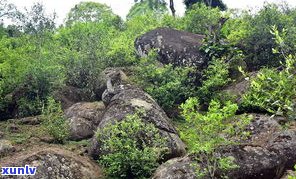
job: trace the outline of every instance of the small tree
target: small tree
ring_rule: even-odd
[[[166,2],[163,0],[135,0],[136,3],[132,7],[129,12],[127,16],[128,19],[130,19],[137,16],[146,14],[150,13],[159,14],[163,14],[166,12],[167,12]]]
[[[186,12],[186,16],[184,18],[184,22],[185,28],[186,30],[194,33],[201,34],[209,35],[212,33],[213,27],[218,27],[219,25],[220,20],[222,16],[221,12],[216,8],[211,8],[207,6],[204,4],[196,4]]]
[[[16,16],[15,18],[25,33],[35,35],[39,34],[39,38],[41,38],[40,36],[44,35],[44,33],[50,31],[54,31],[56,26],[55,25],[56,14],[55,13],[49,14],[46,13],[46,10],[43,4],[39,3],[35,3],[30,9],[25,9],[25,11],[23,12],[19,12]]]
[[[244,95],[242,105],[246,108],[259,108],[260,110],[264,110],[277,115],[281,115],[291,119],[296,119],[295,113],[296,109],[296,104],[295,100],[296,96],[296,80],[295,76],[296,72],[296,54],[288,54],[284,51],[288,48],[286,48],[284,40],[275,26],[274,26],[271,31],[278,46],[277,48],[273,49],[273,52],[281,55],[285,60],[281,67],[283,69],[279,71],[275,69],[264,68],[257,74],[256,78],[252,79],[249,91]]]
[[[58,142],[63,143],[69,136],[70,129],[69,128],[69,124],[66,120],[64,116],[64,114],[61,108],[61,104],[57,102],[51,97],[49,97],[47,103],[47,107],[43,109],[42,114],[42,124],[45,130]]]
[[[247,135],[247,133],[243,131],[247,124],[249,124],[251,118],[244,115],[235,118],[235,114],[238,108],[237,104],[231,104],[230,102],[226,102],[225,106],[221,106],[219,102],[212,100],[209,106],[208,112],[204,114],[198,112],[198,107],[199,103],[196,98],[189,98],[186,103],[181,105],[182,110],[183,110],[182,114],[188,124],[182,130],[181,137],[187,144],[190,153],[194,154],[198,163],[200,164],[200,168],[198,172],[198,176],[208,176],[211,178],[215,178],[215,174],[218,169],[223,170],[227,170],[238,167],[234,162],[234,158],[230,157],[224,157],[218,154],[218,148],[236,144],[235,140],[236,141],[241,139]]]
[[[78,22],[83,23],[89,22],[104,23],[115,26],[117,26],[121,24],[121,20],[119,16],[115,15],[112,11],[111,8],[104,4],[93,2],[80,2],[80,3],[76,5],[72,8],[68,14],[66,21],[66,26],[71,26]]]

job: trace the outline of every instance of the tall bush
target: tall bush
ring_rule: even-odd
[[[181,105],[182,110],[182,114],[186,121],[186,123],[181,131],[181,137],[186,143],[191,154],[196,157],[197,162],[201,165],[197,169],[197,176],[202,177],[207,176],[210,178],[215,178],[215,172],[219,169],[223,171],[239,167],[234,163],[234,159],[230,157],[223,157],[218,154],[219,149],[231,145],[239,144],[237,143],[249,135],[245,130],[246,125],[250,123],[251,118],[245,115],[239,116],[235,116],[236,111],[238,110],[238,106],[227,101],[223,107],[218,101],[212,100],[210,103],[208,111],[205,113],[199,113],[199,102],[197,98],[189,98],[185,103]]]

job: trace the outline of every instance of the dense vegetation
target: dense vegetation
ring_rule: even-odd
[[[125,20],[114,14],[108,6],[93,2],[82,2],[71,9],[64,24],[57,27],[55,14],[46,14],[43,5],[37,3],[31,9],[23,11],[17,10],[14,5],[8,3],[4,0],[0,0],[0,18],[8,18],[14,21],[13,25],[0,24],[0,120],[30,116],[42,114],[44,128],[59,142],[65,142],[69,133],[58,98],[54,100],[55,93],[66,87],[74,87],[80,89],[89,101],[102,100],[98,94],[99,74],[108,67],[122,67],[131,73],[132,82],[141,87],[155,99],[168,114],[181,106],[182,115],[177,116],[178,122],[185,123],[182,136],[192,154],[202,153],[205,158],[199,158],[200,162],[207,159],[216,166],[204,169],[203,173],[213,176],[216,168],[228,169],[236,167],[229,158],[216,158],[214,152],[219,146],[233,144],[230,139],[236,139],[246,135],[242,130],[251,119],[243,114],[238,121],[235,117],[238,111],[242,113],[252,110],[283,116],[295,121],[296,115],[296,9],[283,5],[267,4],[256,13],[245,11],[226,11],[226,6],[219,0],[210,5],[208,1],[185,1],[187,8],[184,17],[173,17],[169,12],[164,1],[150,1],[146,0],[136,1]],[[142,122],[136,113],[125,120],[107,128],[112,133],[104,132],[97,136],[109,136],[104,149],[115,151],[103,157],[99,162],[105,167],[108,174],[123,177],[148,177],[158,165],[157,159],[163,149],[161,138],[153,126]],[[171,65],[161,65],[156,59],[156,53],[152,52],[145,58],[139,58],[135,52],[134,40],[141,35],[158,27],[168,27],[205,35],[206,39],[200,51],[205,55],[209,62],[207,67],[198,77],[199,83],[191,76],[197,72],[194,67],[175,67]],[[221,93],[222,88],[245,77],[251,81],[250,90],[244,95],[241,103],[235,104],[232,96],[226,96]],[[134,138],[143,137],[138,135],[140,127],[154,134],[154,143],[144,143],[137,147]],[[258,75],[249,77],[248,73],[257,70]],[[127,141],[118,134],[132,137]],[[223,133],[223,137],[218,136]]]
[[[118,122],[114,125],[110,124],[105,128],[101,131],[96,134],[99,141],[103,143],[101,151],[102,150],[106,152],[99,161],[107,170],[108,175],[115,177],[128,178],[134,178],[149,177],[154,171],[159,164],[158,159],[162,157],[167,149],[165,146],[166,139],[162,137],[158,131],[153,124],[147,124],[143,122],[140,116],[141,114],[141,110],[137,113],[132,115],[128,115],[125,120]]]
[[[207,167],[203,168],[198,168],[198,172],[200,177],[204,176],[208,176],[211,178],[215,178],[215,173],[217,169],[227,170],[232,169],[238,167],[232,160],[234,160],[230,157],[221,157],[215,153],[220,147],[230,145],[248,136],[248,133],[243,130],[252,118],[245,115],[239,117],[235,116],[236,112],[238,108],[237,104],[232,104],[230,101],[226,102],[224,106],[220,104],[220,102],[213,100],[210,103],[208,111],[205,115],[199,112],[199,104],[198,99],[194,98],[189,98],[185,103],[181,105],[182,110],[183,110],[182,114],[187,122],[182,130],[181,137],[187,143],[190,153],[197,154],[198,158],[196,160],[203,165]]]

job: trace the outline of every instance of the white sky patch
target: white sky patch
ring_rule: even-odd
[[[29,9],[33,4],[35,2],[40,2],[44,4],[48,13],[55,11],[58,16],[57,23],[59,24],[63,23],[66,16],[70,9],[80,2],[85,1],[92,1],[90,0],[8,0],[8,2],[15,4],[19,9],[23,9],[25,7]],[[280,0],[222,0],[230,8],[234,8],[243,9],[247,8],[251,9],[263,7],[264,2],[277,3],[283,2]],[[120,15],[124,19],[129,10],[134,3],[134,0],[92,0],[95,2],[104,3],[112,8],[114,13]],[[184,3],[183,5],[183,0],[174,0],[175,4],[175,8],[177,12],[177,15],[181,16],[184,14],[185,8]],[[285,0],[291,7],[296,7],[296,0]],[[165,0],[168,2],[170,0]]]

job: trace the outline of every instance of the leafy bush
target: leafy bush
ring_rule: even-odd
[[[37,97],[33,99],[29,99],[26,97],[22,97],[24,98],[20,98],[17,103],[17,117],[32,116],[40,114],[40,113],[42,109],[43,101],[41,100]]]
[[[99,3],[95,2],[81,2],[78,4],[74,6],[70,11],[67,16],[66,22],[65,22],[67,26],[70,26],[76,23],[83,22],[83,23],[88,22],[97,22],[104,23],[108,26],[120,27],[121,23],[121,18],[117,15],[116,15],[112,12],[111,8],[104,4]]]
[[[251,81],[250,89],[244,97],[243,100],[243,106],[246,108],[253,108],[251,109],[258,108],[267,111],[274,114],[287,116],[288,115],[292,115],[295,111],[295,103],[296,87],[295,89],[296,84],[295,75],[291,73],[290,69],[286,69],[282,71],[278,71],[271,69],[267,69],[265,68],[260,71],[256,78]],[[295,60],[293,62],[295,65]],[[292,63],[289,64],[292,65]]]
[[[96,98],[95,93],[96,95],[97,80],[100,73],[108,66],[109,60],[107,53],[112,40],[115,36],[117,34],[117,30],[112,27],[110,27],[103,23],[90,22],[86,23],[80,23],[78,22],[73,25],[69,27],[61,28],[56,38],[60,45],[64,50],[64,54],[61,58],[61,63],[65,68],[66,77],[65,84],[83,89],[88,93],[92,95],[92,97]]]
[[[296,179],[296,164],[294,167],[295,172],[294,170],[293,175],[288,175],[288,179]]]
[[[199,87],[197,95],[201,103],[205,103],[205,108],[212,99],[222,99],[219,91],[232,80],[237,80],[242,76],[240,71],[238,67],[245,68],[246,65],[243,59],[244,56],[241,50],[233,45],[227,42],[223,39],[220,31],[216,31],[214,35],[211,35],[205,38],[200,50],[205,56],[209,62],[208,67],[202,71],[201,87]]]
[[[223,2],[222,0],[210,0],[212,1],[204,0],[184,0],[184,4],[186,5],[186,8],[190,8],[193,4],[198,3],[203,3],[208,6],[216,8],[217,7],[221,9],[222,10],[226,10],[227,8],[227,7]]]
[[[62,67],[57,60],[55,52],[56,46],[50,40],[47,45],[43,44],[40,48],[42,49],[37,50],[36,43],[37,39],[28,35],[22,35],[21,37],[15,38],[2,38],[0,48],[2,53],[0,55],[0,77],[0,99],[7,100],[7,97],[11,96],[11,104],[9,104],[13,109],[14,116],[9,117],[23,117],[31,115],[37,115],[41,113],[41,105],[46,99],[52,91],[59,87],[63,83],[64,75]],[[0,109],[5,111],[6,109]]]
[[[157,15],[161,15],[167,12],[168,10],[166,6],[166,2],[162,0],[153,1],[145,0],[140,0],[142,1],[135,0],[136,4],[133,5],[129,11],[129,12],[126,17],[128,18],[126,19],[130,19],[134,17],[148,13],[153,13]]]
[[[132,115],[129,115],[122,121],[107,125],[103,130],[97,132],[96,136],[99,141],[102,142],[102,150],[108,153],[104,155],[98,161],[105,167],[107,172],[109,176],[113,177],[126,178],[148,178],[156,168],[159,164],[159,161],[166,150],[165,145],[166,141],[159,133],[158,129],[155,128],[153,124],[143,122],[139,115],[139,112]]]
[[[47,103],[47,107],[43,109],[42,114],[42,125],[48,134],[52,136],[57,142],[63,143],[69,136],[69,124],[65,119],[63,111],[62,111],[60,103],[56,102],[52,97],[49,97]]]
[[[19,22],[18,26],[14,25],[7,27],[7,36],[1,38],[0,47],[0,100],[1,107],[0,111],[9,111],[10,115],[9,117],[23,117],[33,115],[37,115],[41,113],[42,104],[53,90],[61,85],[63,78],[62,68],[56,59],[56,54],[55,54],[57,47],[53,40],[53,35],[55,28],[54,20],[56,16],[46,14],[43,5],[39,3],[37,3],[32,6],[30,10],[25,10],[25,13],[17,12],[14,17],[13,21]],[[8,101],[3,103],[3,99]]]
[[[253,31],[251,30],[255,27],[252,27],[252,25],[250,21],[253,17],[248,11],[243,11],[241,12],[234,12],[232,13],[233,17],[228,19],[221,30],[221,32],[226,39],[231,43],[237,45],[242,45],[240,42],[250,36]]]
[[[288,32],[286,38],[285,36],[286,43],[290,48],[294,48],[295,40],[295,17],[293,17],[293,12],[295,9],[290,8],[285,5],[266,4],[258,13],[252,14],[246,11],[240,14],[235,14],[234,17],[227,22],[226,23],[222,30],[227,39],[234,44],[242,49],[246,57],[246,61],[250,70],[257,70],[264,66],[267,67],[274,67],[279,66],[281,61],[284,61],[284,58],[279,54],[272,53],[272,48],[275,48],[277,45],[273,38],[272,34],[269,33],[272,26],[276,26],[281,31],[284,27]]]
[[[163,65],[159,63],[156,59],[156,54],[151,52],[147,58],[142,58],[140,63],[137,68],[135,77],[135,81],[148,93],[158,102],[158,104],[166,110],[173,108],[175,105],[180,104],[186,100],[189,96],[193,96],[195,92],[193,83],[189,80],[189,74],[193,69],[186,67],[174,67],[171,65]]]
[[[211,27],[217,26],[221,17],[222,16],[220,11],[218,8],[214,8],[208,7],[205,4],[201,3],[202,4],[198,3],[194,5],[186,12],[186,16],[184,18],[184,25],[186,30],[194,33],[201,34],[210,34],[211,32],[209,31]]]
[[[225,102],[225,106],[221,106],[221,104],[213,99],[210,103],[208,111],[204,114],[198,112],[199,110],[198,106],[199,104],[197,98],[189,98],[185,103],[181,105],[182,110],[182,114],[185,119],[187,123],[181,131],[181,137],[186,143],[188,147],[190,153],[194,153],[197,158],[196,159],[204,168],[199,169],[199,175],[207,175],[211,178],[215,178],[214,175],[216,170],[219,169],[225,170],[237,167],[233,162],[233,158],[228,158],[222,157],[216,154],[217,150],[221,147],[230,145],[238,143],[238,141],[242,139],[249,134],[243,130],[252,118],[244,115],[240,116],[235,116],[236,111],[238,110],[238,106],[229,102]]]
[[[296,80],[295,76],[296,68],[296,57],[293,55],[286,55],[283,50],[274,49],[274,52],[280,53],[284,55],[285,60],[285,64],[282,64],[282,70],[263,68],[258,74],[256,78],[251,81],[250,90],[244,95],[243,102],[243,107],[248,108],[258,108],[269,112],[274,114],[281,115],[291,118],[295,118],[296,106],[296,100],[295,102],[296,94]],[[284,42],[275,27],[273,33],[274,34],[277,42],[280,46],[279,48],[284,47]]]
[[[203,72],[203,76],[204,80],[202,82],[202,86],[198,89],[198,93],[197,93],[200,100],[204,103],[208,103],[215,97],[215,93],[219,90],[231,80],[228,77],[229,72],[228,69],[228,64],[224,62],[225,61],[218,59],[216,59],[212,61],[211,60],[210,64],[207,69]]]

